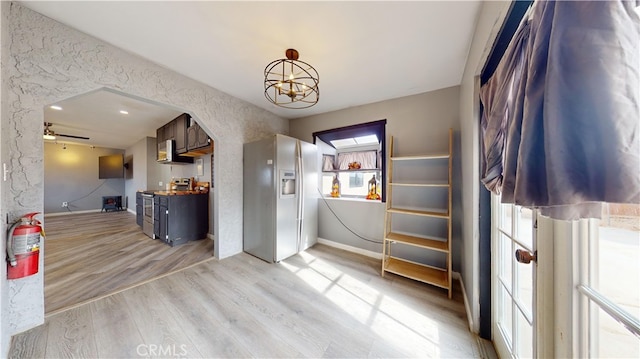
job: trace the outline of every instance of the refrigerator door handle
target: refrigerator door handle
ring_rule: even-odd
[[[303,229],[303,225],[304,192],[304,172],[302,150],[301,143],[298,139],[296,142],[296,164],[298,168],[297,175],[298,196],[297,199],[297,221],[296,248],[296,252],[300,251]]]

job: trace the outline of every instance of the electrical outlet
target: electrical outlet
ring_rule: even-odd
[[[62,202],[62,207],[68,207],[68,202],[64,201],[66,202]]]
[[[163,182],[161,180],[159,183],[160,188],[161,187],[163,186]]]

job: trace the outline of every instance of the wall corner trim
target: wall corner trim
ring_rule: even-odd
[[[463,281],[460,272],[452,272],[452,279],[458,280],[460,283],[462,291],[464,304],[465,308],[465,313],[466,311],[468,321],[469,329],[472,333],[477,334],[479,334],[478,333],[474,331],[474,326],[471,309],[470,306]]]

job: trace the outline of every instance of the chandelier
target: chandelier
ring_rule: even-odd
[[[299,54],[297,50],[293,49],[287,49],[285,53],[287,59],[281,59],[273,61],[266,66],[264,83],[265,89],[265,97],[274,104],[281,107],[295,109],[301,109],[311,107],[317,103],[319,99],[319,77],[317,71],[310,65],[302,61],[298,60]]]

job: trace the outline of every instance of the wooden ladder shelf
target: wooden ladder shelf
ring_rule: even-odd
[[[388,166],[387,194],[383,250],[383,257],[381,273],[383,277],[386,272],[392,273],[433,285],[448,290],[448,297],[452,298],[451,257],[451,245],[452,155],[453,131],[449,128],[448,153],[422,156],[394,156],[394,137],[391,137]],[[443,207],[433,208],[415,208],[403,207],[402,199],[398,198],[394,203],[393,190],[402,190],[407,188],[422,191],[447,191],[446,202]],[[446,181],[410,180],[404,180],[394,181],[394,163],[417,168],[429,169],[428,163],[434,161],[447,161],[448,173],[446,173]],[[422,233],[410,233],[400,228],[408,222],[394,220],[394,216],[408,216],[418,218],[433,218],[438,219],[429,222],[432,227],[446,226],[446,238],[431,237]],[[392,255],[392,250],[396,245],[407,246],[421,249],[427,253],[438,253],[445,258],[445,265],[430,265],[428,259],[418,261],[402,258],[402,253],[396,256]],[[443,228],[432,228],[437,232]]]

